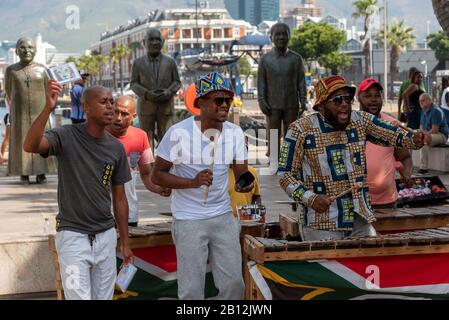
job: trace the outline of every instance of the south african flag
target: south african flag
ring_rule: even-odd
[[[125,293],[117,290],[114,295],[114,300],[123,299],[143,299],[147,300],[168,299],[177,299],[177,278],[176,273],[177,269],[176,250],[174,245],[161,246],[133,249],[134,257],[134,265],[138,268],[137,272]],[[208,266],[206,278],[205,298],[217,296],[218,292],[214,285],[212,274]],[[119,253],[117,256],[117,267],[119,268],[123,260]]]
[[[351,299],[355,300],[376,299],[449,299],[449,254],[422,254],[403,256],[369,257],[348,258],[332,260],[299,261],[266,262],[262,265],[252,262],[248,264],[251,276],[265,299],[300,300],[342,300]]]

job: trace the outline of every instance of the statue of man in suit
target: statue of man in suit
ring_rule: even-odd
[[[155,127],[157,125],[157,140],[160,141],[168,129],[173,124],[174,106],[174,98],[181,85],[180,79],[175,61],[170,57],[161,53],[164,43],[164,39],[160,30],[153,28],[148,30],[145,39],[145,45],[148,54],[135,60],[132,67],[131,88],[139,98],[138,101],[138,114],[141,128],[147,133],[153,148],[155,143],[153,142]]]

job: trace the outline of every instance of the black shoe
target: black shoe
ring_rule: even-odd
[[[428,174],[429,172],[429,170],[423,169],[419,169],[418,172],[420,174]]]
[[[47,183],[47,180],[45,174],[39,174],[41,175],[37,175],[36,178],[36,183],[38,184],[42,184]]]
[[[30,184],[29,177],[30,176],[22,175],[20,178],[20,180],[21,184],[25,185]]]

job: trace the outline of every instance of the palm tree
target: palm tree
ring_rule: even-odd
[[[137,58],[137,54],[136,51],[142,48],[143,48],[142,43],[138,41],[135,41],[129,44],[129,48],[131,49],[132,53],[132,58]]]
[[[355,8],[355,12],[351,16],[356,19],[363,18],[364,24],[364,33],[361,39],[362,43],[364,42],[363,52],[365,57],[365,77],[369,77],[370,73],[371,58],[370,53],[370,43],[371,39],[368,36],[371,21],[371,17],[378,8],[377,5],[377,0],[360,0],[352,2]]]
[[[76,65],[78,60],[77,58],[73,56],[69,56],[66,60],[65,63],[74,62]]]
[[[398,64],[400,52],[401,53],[407,50],[406,49],[414,44],[414,39],[416,38],[413,27],[406,26],[404,20],[399,20],[393,19],[392,23],[391,23],[387,32],[388,45],[391,47],[390,60],[390,72],[391,76],[390,89],[390,94],[394,93],[393,92],[393,86],[394,82],[398,80],[399,68]],[[382,42],[384,38],[384,29],[379,33],[380,42]]]
[[[130,47],[123,44],[121,44],[111,49],[110,55],[111,59],[113,63],[114,73],[114,77],[115,78],[115,75],[116,66],[117,64],[119,68],[120,86],[121,93],[123,93],[124,84],[123,81],[123,73],[122,62],[123,58],[127,57],[131,54],[131,50],[132,51]],[[114,85],[114,90],[116,90],[116,83],[115,79],[114,78]]]
[[[96,76],[98,75],[99,71],[99,66],[94,56],[90,55],[82,55],[78,60],[78,68],[81,70],[90,74],[89,81],[90,85],[94,84],[96,81]]]
[[[98,83],[99,85],[103,85],[103,78],[102,80],[103,72],[103,67],[108,64],[110,59],[109,56],[107,56],[100,54],[96,54],[92,56],[95,58],[95,59],[98,66],[98,72],[99,76]]]

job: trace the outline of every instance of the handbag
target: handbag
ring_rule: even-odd
[[[399,121],[405,123],[407,122],[407,112],[401,112],[399,117]]]

